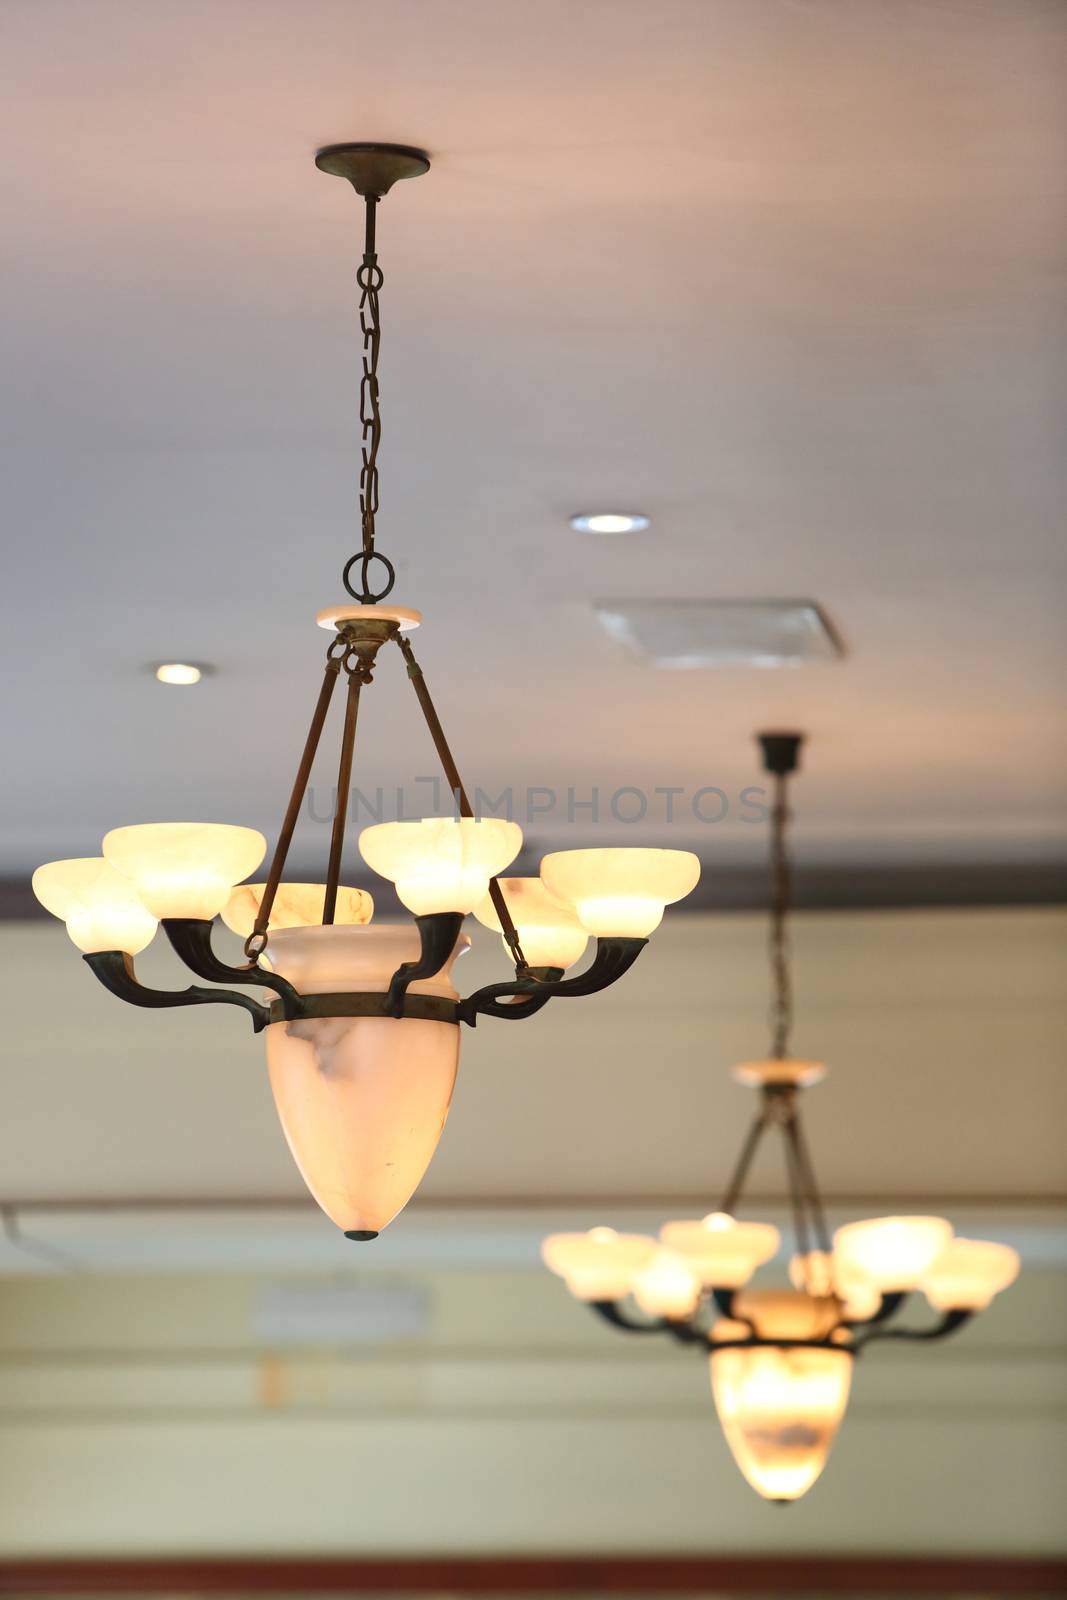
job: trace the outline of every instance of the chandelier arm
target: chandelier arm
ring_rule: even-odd
[[[329,646],[324,676],[269,870],[253,929],[245,943],[245,952],[252,960],[261,953],[266,944],[269,919],[308,782],[332,695],[340,673],[341,657],[334,651],[345,642],[339,636]]]
[[[418,959],[401,964],[393,974],[387,993],[385,1008],[387,1014],[396,1017],[402,1016],[406,994],[411,982],[432,978],[441,970],[455,945],[463,925],[464,913],[443,912],[418,915],[414,918],[420,939],[420,955]]]
[[[322,925],[331,925],[334,921],[346,824],[349,808],[351,776],[362,678],[356,670],[350,670],[349,675],[333,818],[322,917]]]
[[[596,1300],[586,1302],[594,1312],[613,1326],[625,1332],[644,1334],[667,1332],[667,1319],[659,1318],[651,1322],[634,1320],[626,1315],[621,1309],[621,1302],[610,1300]]]
[[[737,1289],[711,1288],[711,1299],[722,1317],[728,1320],[740,1323],[748,1329],[753,1337],[757,1336],[756,1324],[750,1318],[740,1314],[736,1309]]]
[[[882,1295],[878,1310],[868,1319],[843,1319],[841,1325],[849,1329],[867,1330],[883,1324],[896,1315],[908,1297],[907,1291],[894,1291]]]
[[[574,978],[565,981],[560,968],[529,968],[513,982],[489,985],[475,992],[461,1003],[461,1017],[473,1027],[478,1014],[510,1019],[532,1015],[551,999],[580,997],[597,993],[615,983],[629,970],[647,943],[647,939],[620,937],[598,937],[596,954],[589,968]],[[524,1005],[500,1005],[499,1001],[509,996],[529,996]]]
[[[553,985],[553,996],[566,997],[580,997],[594,994],[614,984],[632,967],[648,943],[647,938],[615,936],[598,937],[594,960],[585,971],[570,979],[562,979]]]
[[[751,1164],[769,1122],[769,1102],[764,1101],[750,1126],[736,1164],[719,1205],[719,1212],[732,1216],[745,1182]]]
[[[706,1350],[710,1344],[709,1332],[693,1321],[688,1321],[681,1319],[664,1317],[662,1331],[669,1334],[676,1342],[691,1346],[699,1346]]]
[[[924,1328],[880,1328],[864,1335],[855,1341],[853,1348],[858,1352],[871,1343],[882,1340],[935,1341],[953,1334],[973,1318],[974,1313],[969,1310],[951,1310],[943,1313],[940,1319],[933,1326]]]
[[[410,640],[405,635],[397,633],[396,640],[405,659],[408,675],[413,687],[452,794],[462,817],[473,818],[474,813],[424,678],[423,672],[414,655]],[[517,975],[522,976],[530,970],[523,954],[518,933],[497,878],[489,879],[489,894],[506,943],[511,953]]]
[[[271,1020],[268,1008],[251,997],[232,990],[217,988],[212,989],[190,986],[180,991],[163,991],[142,985],[136,975],[132,957],[124,951],[105,951],[85,954],[83,959],[103,986],[123,1001],[144,1008],[168,1008],[208,1004],[229,1004],[241,1007],[251,1015],[254,1031],[258,1033]]]
[[[191,918],[162,918],[161,925],[172,947],[183,962],[199,977],[212,982],[244,984],[267,988],[277,993],[285,1004],[287,1020],[298,1018],[303,1014],[302,997],[292,984],[278,974],[259,967],[253,961],[243,967],[234,967],[224,962],[215,955],[211,945],[212,920]]]
[[[459,1002],[459,1019],[472,1027],[476,1026],[478,1016],[483,1015],[504,1020],[520,1020],[536,1014],[552,999],[552,991],[547,985],[538,983],[535,974],[539,971],[550,971],[558,969],[531,969],[531,978],[486,986]],[[504,1003],[510,996],[525,997],[521,1003]]]

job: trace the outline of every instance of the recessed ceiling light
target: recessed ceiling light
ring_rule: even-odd
[[[191,663],[170,662],[158,664],[154,668],[155,677],[159,682],[170,685],[190,686],[200,682],[205,669],[201,666]]]
[[[643,532],[650,528],[650,519],[645,515],[633,513],[604,512],[579,514],[570,518],[570,526],[574,531],[602,535],[613,535]]]

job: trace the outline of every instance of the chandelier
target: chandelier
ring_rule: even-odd
[[[529,1018],[554,999],[593,995],[624,976],[670,904],[688,894],[698,881],[699,861],[689,851],[631,848],[567,850],[545,856],[538,877],[500,877],[521,850],[523,832],[513,820],[475,816],[410,638],[422,619],[414,609],[383,603],[394,587],[395,567],[376,546],[381,430],[378,377],[382,275],[376,248],[377,206],[395,182],[427,172],[424,152],[394,145],[346,144],[320,150],[316,166],[351,183],[365,203],[365,248],[357,276],[362,343],[360,488],[361,546],[342,570],[348,601],[318,612],[316,621],[332,635],[306,741],[265,881],[246,883],[266,856],[266,839],[254,829],[220,824],[165,822],[119,827],[105,834],[100,857],[52,862],[35,871],[32,887],[44,907],[60,918],[94,974],[111,993],[134,1006],[153,1008],[222,1004],[243,1008],[264,1038],[272,1093],[293,1158],[315,1200],[350,1239],[371,1240],[407,1204],[433,1156],[445,1123],[458,1067],[459,1027],[485,1016],[510,1021]],[[340,882],[360,695],[371,684],[380,650],[402,661],[454,799],[455,815],[372,824],[359,834],[358,849],[370,869],[393,883],[415,926],[374,924],[372,896]],[[335,804],[324,884],[285,881],[285,864],[336,685],[346,681]],[[461,926],[468,913],[501,935],[514,975],[461,998],[451,980],[452,963],[471,943]],[[146,987],[137,977],[133,961],[161,926],[177,955],[201,982],[175,992]],[[244,940],[245,962],[232,965],[212,948],[217,915]],[[592,960],[577,976],[563,974],[583,957],[590,936],[597,940]]]
[[[606,1228],[548,1236],[541,1247],[545,1265],[564,1279],[568,1289],[614,1327],[632,1334],[662,1333],[709,1354],[712,1396],[729,1448],[748,1483],[769,1501],[788,1502],[803,1496],[820,1475],[848,1403],[854,1357],[878,1339],[937,1341],[958,1329],[1018,1276],[1018,1253],[1003,1244],[954,1237],[950,1222],[933,1216],[893,1216],[850,1223],[830,1236],[800,1115],[801,1092],[825,1076],[823,1064],[788,1054],[793,1002],[787,936],[792,882],[786,834],[789,819],[788,780],[798,765],[800,735],[761,734],[764,765],[775,787],[771,821],[772,906],[770,947],[773,984],[772,1041],[769,1058],[739,1064],[732,1075],[758,1092],[759,1104],[719,1207],[701,1220],[669,1220],[656,1239]],[[788,1289],[748,1289],[753,1273],[780,1251],[779,1229],[765,1222],[738,1220],[736,1214],[752,1161],[765,1135],[779,1135],[785,1160],[793,1238]],[[924,1326],[899,1326],[890,1322],[917,1289],[939,1316]]]

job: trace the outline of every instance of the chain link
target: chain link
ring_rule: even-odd
[[[359,499],[363,548],[344,566],[343,581],[349,593],[364,604],[372,604],[384,598],[392,589],[395,576],[393,565],[375,550],[376,518],[379,507],[378,455],[381,437],[380,397],[378,371],[381,336],[379,293],[384,281],[375,247],[375,217],[377,198],[368,195],[366,237],[363,259],[356,275],[360,290],[359,315],[363,346],[359,401],[359,411],[362,435]],[[385,586],[376,592],[370,587],[370,569],[375,561],[385,568]],[[353,567],[359,568],[360,588],[354,588],[349,578]]]

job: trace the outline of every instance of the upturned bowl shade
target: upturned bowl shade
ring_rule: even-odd
[[[225,824],[183,823],[157,823],[115,828],[103,838],[103,855],[133,882],[144,906],[154,917],[211,919],[223,909],[234,887],[259,866],[266,852],[266,839],[257,830]]]
[[[881,1291],[853,1267],[839,1262],[835,1263],[833,1256],[822,1251],[810,1251],[805,1254],[793,1254],[789,1264],[789,1276],[794,1288],[800,1291],[807,1291],[817,1296],[826,1296],[836,1293],[841,1302],[844,1315],[851,1320],[864,1321],[876,1313],[881,1303]]]
[[[265,1034],[270,1084],[286,1140],[307,1186],[322,1209],[345,1233],[379,1233],[409,1200],[431,1161],[447,1117],[458,1066],[459,1030],[453,1023],[412,1017],[338,1017],[271,1023]],[[334,926],[283,929],[271,935],[266,949],[273,970],[292,982],[301,994],[385,991],[397,966],[418,956],[420,943],[415,927]],[[457,998],[450,976],[451,963],[469,946],[469,936],[461,935],[444,969],[430,979],[413,983],[408,993]]]
[[[681,1257],[704,1286],[711,1288],[737,1288],[747,1283],[757,1268],[775,1255],[779,1247],[780,1237],[778,1229],[768,1224],[741,1222],[723,1213],[714,1213],[701,1220],[679,1220],[666,1222],[660,1230],[660,1239],[664,1247]]]
[[[426,818],[418,821],[375,824],[362,830],[358,841],[361,854],[371,869],[395,884],[401,902],[416,915],[444,912],[471,912],[487,894],[490,880],[513,860],[522,846],[522,831],[516,823],[494,818]]]
[[[549,853],[541,862],[540,876],[550,895],[572,907],[586,932],[601,937],[647,937],[661,922],[665,906],[685,897],[695,887],[700,875],[699,858],[687,851],[619,847]]]
[[[946,1219],[929,1216],[875,1218],[849,1224],[837,1230],[833,1238],[834,1259],[844,1272],[856,1271],[883,1293],[907,1292],[918,1287],[925,1274],[949,1243],[953,1229]]]
[[[736,1316],[754,1323],[761,1337],[812,1340],[826,1339],[838,1322],[839,1314],[837,1304],[831,1295],[779,1289],[746,1289],[737,1294],[734,1304]]]
[[[701,1291],[700,1280],[685,1261],[673,1252],[660,1248],[634,1278],[631,1291],[639,1307],[650,1315],[680,1320],[690,1317],[695,1307]]]
[[[75,858],[48,863],[37,868],[32,877],[32,889],[39,902],[51,913],[64,921],[71,941],[85,954],[118,950],[134,956],[150,943],[157,929],[157,919],[144,906],[133,883],[101,856],[90,858]]]
[[[269,931],[321,924],[326,888],[324,884],[283,883],[278,886],[267,926]],[[223,921],[236,934],[245,938],[253,932],[266,884],[244,884],[234,889],[222,910]],[[337,925],[362,925],[370,922],[373,914],[373,899],[367,892],[356,888],[339,885],[333,921]]]
[[[516,927],[524,957],[530,966],[566,969],[580,959],[587,945],[589,936],[571,909],[551,896],[539,877],[503,877],[498,880],[508,910]],[[487,894],[474,908],[475,917],[485,927],[501,933],[501,925],[491,897]]]
[[[1018,1252],[1002,1243],[954,1238],[924,1275],[921,1287],[931,1306],[940,1311],[968,1310],[975,1311],[985,1309],[996,1295],[1014,1282],[1019,1273],[1020,1263]]]
[[[656,1240],[643,1235],[621,1234],[610,1228],[598,1227],[583,1233],[550,1234],[542,1243],[541,1252],[544,1263],[551,1271],[563,1278],[570,1293],[578,1299],[586,1301],[620,1299],[628,1293],[637,1274],[651,1261],[656,1252]]]

